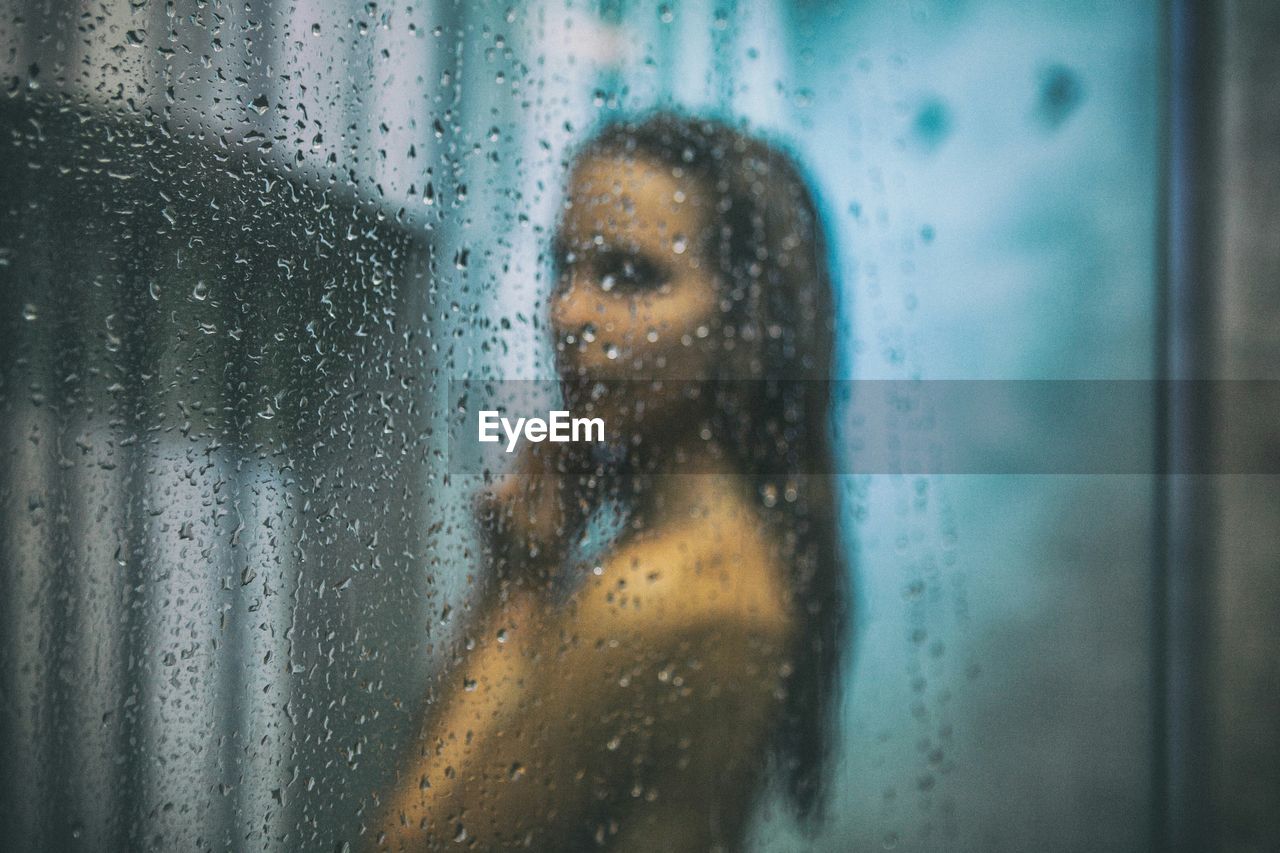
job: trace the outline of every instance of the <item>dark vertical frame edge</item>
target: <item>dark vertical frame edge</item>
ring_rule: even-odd
[[[1153,795],[1152,850],[1207,851],[1214,845],[1207,669],[1209,654],[1214,529],[1212,477],[1185,472],[1205,470],[1204,461],[1212,457],[1210,397],[1197,381],[1159,382],[1161,398],[1156,416],[1158,459],[1153,625]],[[1167,0],[1164,7],[1163,144],[1157,335],[1157,367],[1161,380],[1206,380],[1214,378],[1215,269],[1218,101],[1221,60],[1219,5],[1211,0]]]

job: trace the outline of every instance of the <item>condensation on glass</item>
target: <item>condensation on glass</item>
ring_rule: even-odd
[[[0,833],[33,849],[365,849],[421,737],[421,718],[475,640],[469,608],[490,569],[472,513],[485,477],[450,472],[445,439],[449,380],[550,377],[545,317],[569,155],[598,123],[664,103],[791,141],[817,189],[833,246],[839,375],[884,378],[1095,378],[1153,375],[1158,3],[1100,4],[1088,14],[1053,3],[598,2],[462,3],[14,3],[0,12],[0,336],[0,607]],[[1032,847],[1051,837],[1067,848],[1128,849],[1144,844],[1148,801],[1151,484],[1148,478],[850,477],[839,480],[842,542],[854,592],[828,816],[812,839],[801,835],[774,788],[755,807],[749,838],[760,849]]]

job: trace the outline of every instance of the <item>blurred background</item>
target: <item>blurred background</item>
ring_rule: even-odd
[[[540,329],[549,240],[571,146],[608,117],[666,104],[728,118],[787,142],[811,173],[836,243],[844,379],[1280,379],[1280,102],[1280,6],[1266,1],[737,0],[478,2],[2,2],[0,16],[0,697],[0,837],[16,849],[353,849],[410,738],[422,699],[459,639],[472,579],[484,570],[468,515],[476,480],[448,473],[443,428],[449,379],[551,377]],[[1277,850],[1280,839],[1280,477],[1111,475],[843,476],[845,532],[857,602],[833,805],[818,837],[801,836],[780,804],[764,802],[753,834],[758,850]],[[1280,448],[1280,424],[1220,420],[1172,391],[1114,434],[1149,441],[1154,465],[1211,454],[1226,441]],[[1055,413],[1026,412],[1029,431]]]

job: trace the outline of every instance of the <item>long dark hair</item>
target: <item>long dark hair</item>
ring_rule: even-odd
[[[574,159],[606,155],[648,158],[698,180],[716,204],[709,253],[722,283],[723,339],[749,351],[748,381],[717,382],[717,434],[726,437],[739,465],[753,477],[762,516],[781,542],[791,569],[792,602],[801,631],[791,657],[782,722],[773,735],[772,753],[784,775],[797,815],[803,819],[819,815],[829,769],[830,743],[839,697],[837,678],[846,625],[846,571],[837,531],[837,499],[830,436],[830,381],[833,372],[835,311],[826,237],[815,198],[795,161],[782,149],[715,120],[661,111],[631,120],[614,121],[589,138]]]

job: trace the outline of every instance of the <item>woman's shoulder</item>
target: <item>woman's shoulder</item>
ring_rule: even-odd
[[[660,632],[721,627],[775,635],[789,632],[792,621],[786,570],[778,550],[740,481],[712,475],[691,475],[683,500],[646,529],[617,543],[576,595],[580,618],[608,627]]]

